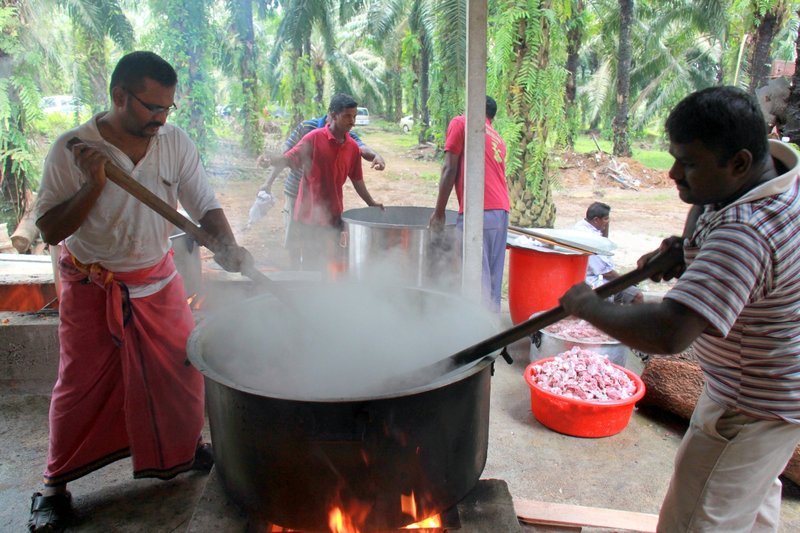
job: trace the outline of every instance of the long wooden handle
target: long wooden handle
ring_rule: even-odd
[[[518,340],[569,316],[565,309],[559,305],[528,320],[437,362],[390,381],[393,389],[409,386],[416,386],[430,382],[458,367],[466,365],[490,354]],[[682,245],[677,241],[667,250],[655,256],[643,266],[598,287],[594,291],[600,298],[606,298],[655,275],[666,272],[683,260]]]

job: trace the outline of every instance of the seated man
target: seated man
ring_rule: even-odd
[[[594,202],[588,207],[585,218],[575,225],[576,229],[590,232],[607,238],[610,222],[610,206],[600,202]],[[588,262],[586,277],[586,283],[593,288],[597,287],[620,276],[614,268],[614,263],[611,256],[591,255]],[[643,293],[634,286],[617,293],[613,298],[615,303],[636,304],[643,302]]]

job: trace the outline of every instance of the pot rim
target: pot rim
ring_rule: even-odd
[[[410,210],[423,211],[429,214],[433,213],[434,209],[429,207],[419,206],[386,206],[383,208],[372,206],[356,208],[347,210],[342,213],[342,220],[346,223],[357,225],[379,228],[383,227],[388,228],[396,228],[419,229],[425,230],[429,229],[428,223],[420,224],[409,224],[380,222],[360,220],[357,218],[353,218],[357,213],[372,212],[376,210],[391,211]],[[455,227],[458,214],[455,210],[445,210],[445,227]]]
[[[236,383],[228,377],[218,372],[205,362],[202,348],[206,333],[198,324],[190,335],[187,344],[187,356],[192,365],[206,378],[216,383],[235,390],[260,397],[283,400],[306,402],[329,403],[358,402],[399,398],[419,394],[443,387],[462,380],[478,373],[494,362],[498,354],[491,354],[451,371],[434,381],[419,386],[388,393],[347,397],[305,397],[285,394],[277,394]]]
[[[427,392],[460,381],[480,372],[495,361],[501,350],[497,350],[474,361],[449,371],[435,380],[418,386],[387,392],[380,392],[380,383],[375,392],[349,397],[309,397],[308,392],[302,396],[270,392],[236,383],[229,377],[215,370],[205,359],[204,347],[209,325],[222,315],[226,307],[211,314],[195,325],[187,341],[187,359],[204,377],[224,386],[246,393],[266,398],[294,401],[328,403],[355,402],[396,398]],[[436,294],[447,298],[460,299],[456,295],[425,288],[397,286],[397,288]],[[267,293],[253,298],[270,297]],[[447,359],[448,354],[433,362]]]

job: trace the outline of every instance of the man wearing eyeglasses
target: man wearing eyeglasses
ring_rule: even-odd
[[[210,445],[202,444],[204,393],[202,375],[186,362],[186,342],[195,322],[185,299],[183,282],[173,263],[169,237],[173,226],[151,209],[106,178],[105,163],[111,161],[174,208],[179,203],[224,248],[214,257],[226,270],[237,271],[253,258],[238,243],[208,181],[195,145],[183,130],[166,122],[173,109],[177,76],[172,66],[152,52],[134,52],[121,58],[110,81],[111,108],[58,138],[47,155],[35,213],[37,224],[47,244],[62,244],[58,267],[61,280],[58,378],[51,398],[49,450],[43,490],[32,495],[30,531],[59,531],[68,525],[72,507],[66,484],[118,459],[131,456],[134,476],[167,479],[190,469],[209,471],[214,461]],[[83,142],[67,144],[75,136]]]

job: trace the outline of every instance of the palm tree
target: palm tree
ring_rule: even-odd
[[[100,2],[85,0],[69,0],[63,2],[70,16],[74,34],[74,64],[76,68],[76,83],[77,95],[82,101],[87,102],[94,113],[106,109],[109,103],[108,80],[109,64],[109,48],[106,37],[110,37],[114,44],[124,51],[132,50],[134,42],[134,32],[130,22],[123,12],[118,1]]]
[[[632,54],[630,35],[633,13],[633,0],[619,0],[619,15],[620,21],[618,39],[617,85],[616,98],[616,113],[612,124],[613,136],[613,155],[618,156],[630,157],[631,153],[628,135],[628,102],[630,95],[630,77]]]
[[[150,0],[151,11],[164,15],[167,27],[154,27],[152,38],[155,42],[164,58],[172,64],[178,74],[179,81],[177,99],[180,107],[176,113],[174,121],[184,129],[194,141],[204,159],[210,143],[208,125],[211,124],[214,110],[214,84],[210,77],[212,44],[209,13],[213,0],[195,0],[188,2],[181,0]]]
[[[376,37],[379,42],[394,31],[407,32],[410,38],[416,41],[414,46],[405,48],[405,56],[412,66],[415,77],[416,94],[413,99],[413,115],[420,118],[418,132],[420,144],[428,138],[430,125],[430,114],[428,102],[430,97],[430,75],[435,27],[433,15],[433,6],[431,0],[412,0],[407,2],[391,1],[375,2],[371,3],[368,15],[370,33]],[[396,110],[397,119],[402,110]]]
[[[792,80],[789,99],[788,98],[786,113],[786,122],[782,130],[782,135],[788,137],[791,143],[797,144],[800,140],[800,31],[796,33],[795,46],[795,71]],[[796,14],[800,17],[800,9]]]
[[[551,227],[555,220],[555,206],[553,202],[551,185],[553,178],[549,166],[549,152],[565,125],[564,98],[566,75],[562,66],[566,60],[566,47],[565,20],[568,15],[570,0],[522,1],[506,0],[498,2],[497,11],[491,21],[493,41],[490,45],[490,66],[487,79],[487,91],[494,95],[505,113],[496,120],[496,127],[507,143],[506,173],[511,203],[510,222],[523,226]]]
[[[632,52],[630,75],[629,126],[635,129],[642,128],[690,92],[719,83],[722,78],[723,55],[728,17],[728,0],[672,0],[666,10],[662,2],[637,2],[636,16],[631,21],[635,30],[631,32]],[[588,37],[580,63],[590,72],[589,76],[579,77],[578,93],[586,119],[594,127],[606,123],[606,117],[613,116],[617,110],[614,72],[618,70],[619,16],[616,2],[594,0],[589,3],[594,19],[587,33]]]
[[[238,77],[241,83],[243,102],[241,113],[244,122],[243,133],[243,144],[246,152],[252,156],[260,155],[263,145],[263,137],[259,131],[258,118],[258,79],[256,71],[256,60],[257,54],[253,21],[253,0],[228,0],[228,7],[231,17],[231,29],[236,41],[236,63],[238,67]]]
[[[319,106],[309,106],[308,100],[312,73],[310,69],[311,44],[312,32],[318,31],[327,49],[335,49],[333,26],[331,16],[335,4],[330,0],[287,0],[281,3],[284,15],[281,21],[269,59],[270,68],[268,70],[273,87],[281,87],[279,75],[282,75],[284,92],[288,92],[293,116],[293,123],[297,123],[305,119],[307,115],[316,114]],[[285,48],[288,48],[288,56],[280,69],[279,63]]]
[[[754,41],[752,47],[752,53],[750,63],[750,93],[754,95],[756,90],[766,84],[770,70],[770,49],[774,38],[787,18],[788,12],[788,2],[784,0],[771,0],[767,9],[761,6],[761,1],[754,6],[754,16],[756,23],[756,29]]]
[[[580,57],[580,51],[586,24],[583,0],[574,0],[568,21],[567,40],[567,60],[566,64],[567,78],[565,90],[565,106],[569,126],[567,132],[566,143],[569,147],[573,147],[578,128],[577,119],[577,80]]]
[[[107,51],[104,42],[107,36],[121,47],[131,46],[133,32],[117,1],[95,2],[88,0],[54,1],[0,0],[0,96],[0,188],[4,200],[12,206],[9,227],[13,228],[29,207],[30,190],[34,186],[38,170],[35,165],[36,158],[29,140],[33,129],[32,120],[39,115],[39,87],[49,84],[48,73],[57,73],[58,77],[66,71],[66,78],[89,80],[90,94],[84,94],[84,101],[106,102],[108,88],[105,83]],[[50,27],[48,22],[59,7],[66,8],[75,34],[73,49],[79,60],[67,65],[62,63],[60,70],[50,66],[59,62],[54,50],[63,44],[44,34]],[[82,62],[79,58],[91,55],[93,60]],[[80,70],[72,70],[80,63]]]

